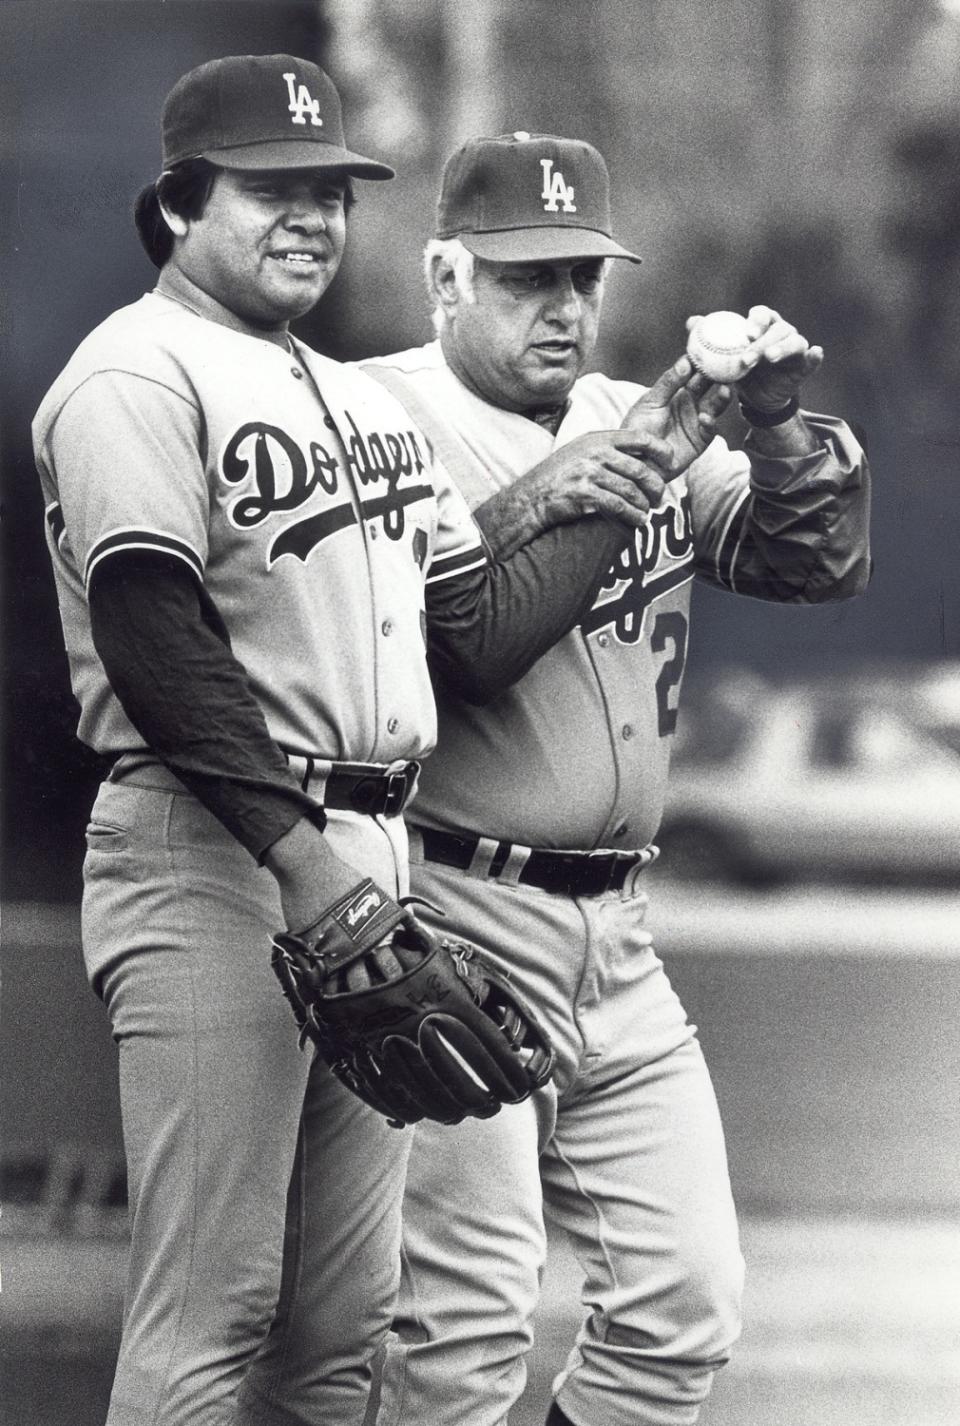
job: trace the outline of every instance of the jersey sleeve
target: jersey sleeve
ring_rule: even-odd
[[[201,579],[207,558],[209,497],[201,448],[205,435],[201,413],[185,396],[154,380],[116,370],[92,374],[66,401],[48,438],[61,514],[77,570],[87,589],[96,567],[118,552],[152,551],[178,558]]]
[[[472,515],[466,500],[454,484],[443,462],[434,453],[432,464],[433,487],[437,504],[437,526],[434,546],[424,582],[430,586],[473,570],[482,569],[489,561],[480,529]]]
[[[779,602],[811,603],[846,598],[863,591],[869,577],[870,475],[865,453],[848,426],[836,418],[804,412],[805,420],[821,441],[818,451],[794,457],[769,457],[749,448],[735,452],[718,436],[687,472],[698,575],[731,592]]]

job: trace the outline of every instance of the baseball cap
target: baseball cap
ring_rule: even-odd
[[[601,154],[588,142],[519,131],[509,134],[471,139],[452,155],[445,166],[437,216],[437,237],[458,237],[475,256],[501,262],[608,257],[639,263],[642,259],[612,239],[608,169]]]
[[[163,168],[168,169],[184,159],[202,157],[217,166],[237,169],[336,168],[360,178],[385,179],[395,177],[392,167],[349,151],[345,146],[339,95],[329,76],[315,64],[288,54],[228,56],[205,63],[183,75],[168,94],[162,112]]]

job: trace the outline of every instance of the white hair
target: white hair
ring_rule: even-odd
[[[475,254],[468,251],[460,239],[455,237],[448,239],[430,239],[425,247],[423,272],[429,296],[432,302],[431,320],[437,337],[441,335],[448,320],[445,310],[437,298],[435,286],[436,269],[441,262],[449,265],[453,272],[455,288],[465,302],[472,303],[476,300],[474,281],[476,266]],[[609,267],[610,259],[600,258],[600,283],[604,283]]]
[[[434,284],[434,278],[437,267],[441,262],[447,263],[453,271],[455,287],[465,301],[471,303],[475,301],[474,283],[475,259],[459,238],[429,240],[424,251],[424,275],[429,295],[433,304],[431,318],[436,334],[440,335],[446,322],[444,309],[437,299]]]

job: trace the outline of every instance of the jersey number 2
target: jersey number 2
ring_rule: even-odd
[[[651,636],[651,648],[654,653],[664,653],[669,645],[671,649],[670,655],[663,663],[656,681],[658,717],[658,732],[661,737],[673,734],[676,727],[678,712],[676,704],[671,699],[682,678],[686,656],[688,627],[685,615],[677,610],[657,614]]]

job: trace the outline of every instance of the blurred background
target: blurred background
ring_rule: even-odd
[[[708,1052],[724,1114],[749,1270],[745,1339],[701,1417],[708,1426],[950,1426],[960,1420],[960,1045],[960,504],[956,491],[960,437],[960,3],[939,0],[892,7],[883,0],[728,0],[724,6],[650,0],[302,0],[9,0],[0,7],[0,289],[2,526],[2,1090],[6,1296],[4,1420],[38,1426],[93,1426],[103,1418],[121,1307],[125,1219],[114,1053],[104,1013],[83,983],[77,931],[83,827],[101,769],[77,742],[28,429],[38,402],[80,338],[110,311],[154,285],[129,216],[134,195],[158,170],[162,98],[184,70],[223,53],[289,51],[319,60],[338,80],[351,146],[396,165],[395,183],[360,187],[344,267],[331,293],[299,329],[318,348],[341,359],[392,350],[430,337],[418,268],[445,156],[468,135],[525,128],[587,138],[602,150],[612,173],[615,234],[645,258],[641,268],[613,265],[596,364],[613,376],[650,382],[682,350],[689,313],[770,303],[828,354],[804,404],[848,418],[868,444],[875,478],[873,583],[863,599],[831,608],[778,608],[697,588],[674,780],[650,910],[656,941]],[[536,1426],[577,1314],[578,1271],[562,1242],[554,1244],[528,1392],[514,1426]],[[744,433],[730,416],[724,432],[736,444]]]

